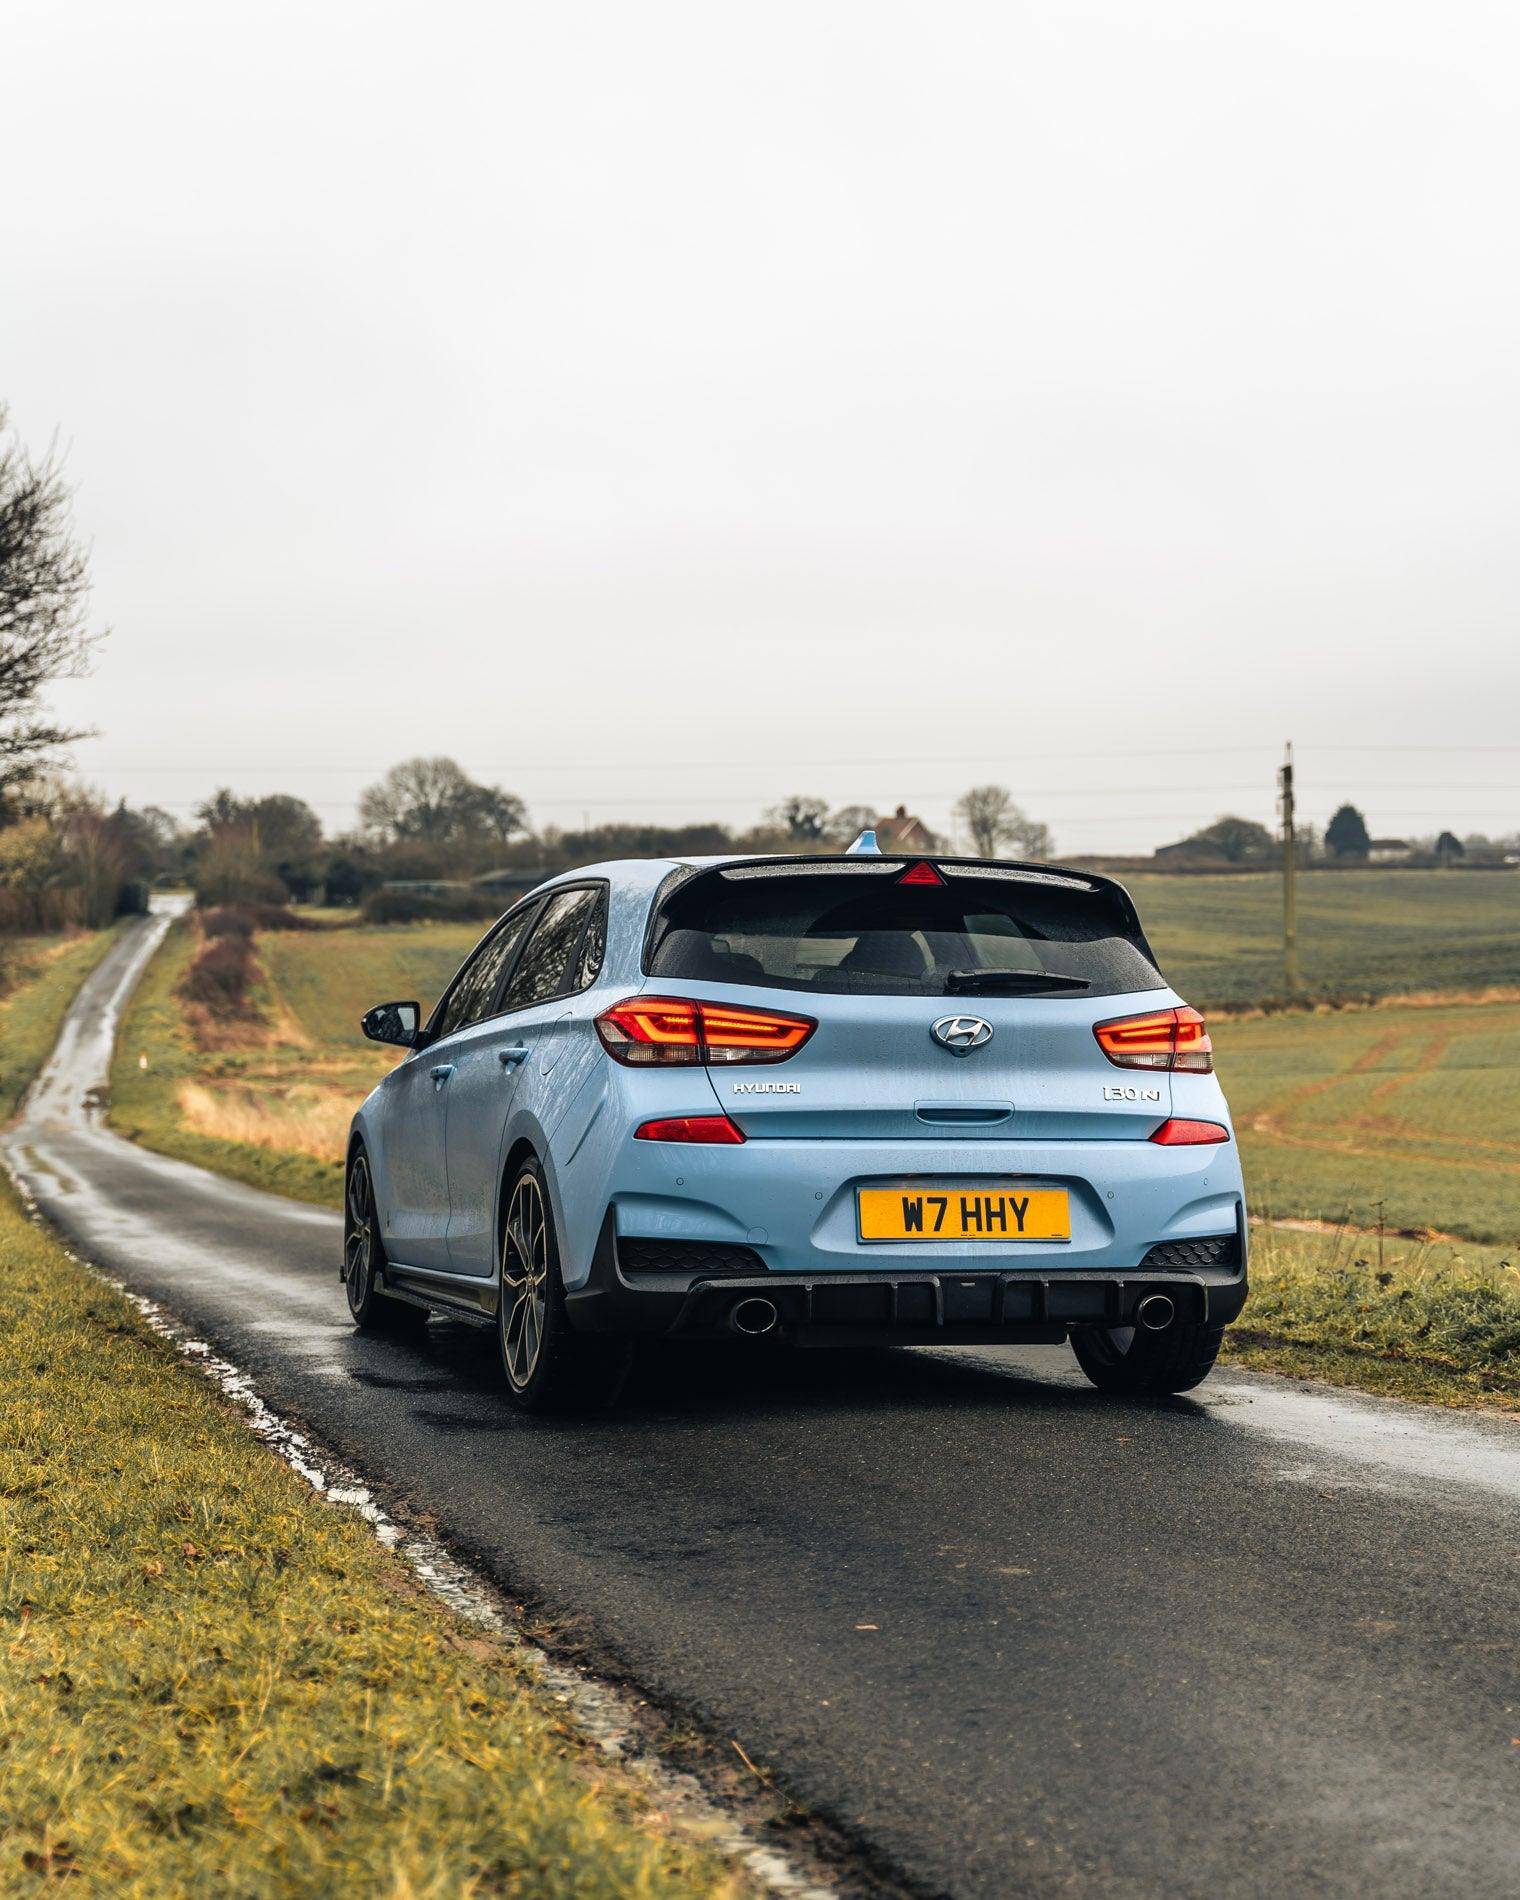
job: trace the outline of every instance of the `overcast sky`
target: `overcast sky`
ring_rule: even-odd
[[[1378,833],[1520,827],[1520,263],[1520,17],[1511,5],[1397,0],[1061,0],[1061,4],[423,5],[4,0],[6,189],[0,196],[0,392],[32,445],[66,444],[109,642],[56,706],[100,731],[76,763],[104,791],[185,811],[214,785],[301,793],[339,828],[359,788],[405,755],[440,752],[524,795],[539,823],[642,815],[746,821],[789,790],[945,816],[967,783],[1002,780],[1068,850],[1151,847],[1229,808],[1268,820],[1281,742],[1298,741],[1306,816],[1355,796]]]

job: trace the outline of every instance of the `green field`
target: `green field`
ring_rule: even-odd
[[[1520,1248],[1520,1100],[1512,1081],[1520,1071],[1520,1004],[1450,1004],[1274,1015],[1217,1023],[1213,1030],[1219,1072],[1239,1131],[1252,1205],[1257,1213],[1374,1226],[1380,1218],[1394,1229],[1448,1233]]]
[[[1306,873],[1298,879],[1299,957],[1302,988],[1313,998],[1346,1002],[1437,991],[1474,995],[1497,989],[1520,993],[1520,872],[1344,871]],[[1168,982],[1199,1007],[1252,1007],[1282,998],[1281,878],[1274,873],[1227,876],[1175,876],[1141,873],[1120,876],[1133,895]]]

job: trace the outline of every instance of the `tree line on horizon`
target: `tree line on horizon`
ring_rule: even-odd
[[[826,800],[798,794],[779,801],[757,824],[737,829],[715,821],[669,825],[628,820],[578,828],[532,827],[524,800],[502,788],[473,780],[453,758],[421,757],[401,762],[359,795],[356,825],[329,839],[310,804],[286,793],[247,798],[221,788],[195,810],[193,825],[181,826],[161,808],[134,814],[151,846],[151,877],[190,883],[202,904],[273,904],[322,898],[330,904],[351,905],[373,897],[382,887],[463,885],[492,873],[529,872],[618,857],[842,850],[866,830],[911,823],[905,812],[883,815],[860,803],[833,807]],[[985,786],[967,792],[958,809],[978,854],[1045,858],[1051,853],[1049,831],[1026,817],[1003,787]],[[409,913],[399,897],[389,907],[398,918]]]

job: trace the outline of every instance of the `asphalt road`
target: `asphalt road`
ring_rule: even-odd
[[[1060,1895],[1513,1895],[1520,1890],[1520,1433],[1513,1426],[1218,1374],[1197,1398],[1144,1407],[1098,1397],[1063,1349],[652,1358],[618,1411],[589,1422],[523,1422],[498,1396],[490,1336],[436,1321],[418,1346],[355,1337],[336,1276],[337,1217],[236,1186],[121,1142],[94,1119],[117,1011],[163,923],[146,919],[101,965],[79,998],[51,1066],[8,1142],[14,1165],[77,1249],[179,1314],[254,1377],[265,1397],[428,1519],[445,1540],[620,1671],[770,1767],[799,1801],[842,1824],[921,1890],[957,1896]]]

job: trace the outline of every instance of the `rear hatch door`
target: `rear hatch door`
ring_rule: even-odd
[[[721,1105],[749,1138],[1031,1140],[1144,1139],[1171,1111],[1170,1074],[1120,1070],[1107,1060],[1093,1032],[1097,1022],[1172,1004],[1124,893],[1105,879],[968,862],[861,859],[721,866],[683,882],[656,911],[648,954],[650,990],[793,1013],[818,1025],[797,1053],[780,1063],[713,1063],[708,1070]]]

